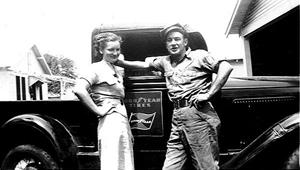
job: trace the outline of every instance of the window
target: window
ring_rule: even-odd
[[[26,86],[25,77],[16,76],[16,90],[17,100],[26,100]]]

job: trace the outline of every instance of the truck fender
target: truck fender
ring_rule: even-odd
[[[33,133],[37,135],[43,139],[42,141],[35,141],[36,144],[48,147],[44,149],[51,149],[52,152],[54,152],[55,156],[62,167],[77,169],[78,165],[77,164],[77,144],[72,135],[66,126],[58,120],[48,116],[37,114],[22,114],[24,115],[19,115],[12,118],[3,124],[1,128],[1,135],[5,134],[8,144],[14,143],[18,141],[24,140],[20,138],[24,137],[24,135]],[[34,141],[34,139],[23,139],[26,141]],[[17,139],[12,141],[9,139]],[[21,143],[15,143],[18,144],[23,144]],[[42,143],[46,142],[47,144]]]

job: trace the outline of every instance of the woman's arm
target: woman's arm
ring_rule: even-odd
[[[102,116],[105,114],[100,111],[102,110],[99,110],[97,105],[94,102],[90,96],[87,89],[88,89],[90,85],[86,80],[82,79],[78,79],[75,86],[73,90],[74,93],[79,99],[87,108],[98,116]]]

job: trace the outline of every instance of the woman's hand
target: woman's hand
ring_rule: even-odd
[[[104,116],[112,110],[110,109],[112,109],[116,107],[113,103],[109,102],[104,103],[102,106],[98,106],[97,109],[97,113],[95,113],[99,116],[97,117],[102,117]]]
[[[111,108],[107,106],[98,106],[97,109],[97,113],[96,111],[97,117],[102,117],[106,115],[109,111]]]

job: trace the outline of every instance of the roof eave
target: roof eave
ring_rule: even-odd
[[[36,57],[38,61],[41,65],[43,70],[44,70],[45,74],[53,75],[52,74],[51,69],[49,67],[45,59],[40,53],[37,47],[35,46],[37,45],[33,45],[33,47],[31,48]]]
[[[227,38],[229,34],[240,34],[240,32],[243,22],[248,10],[251,3],[251,1],[249,0],[238,0],[234,9],[233,13],[231,17],[225,33],[225,34]]]

